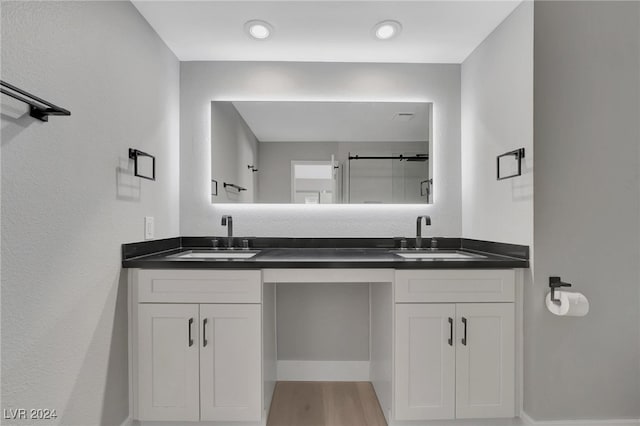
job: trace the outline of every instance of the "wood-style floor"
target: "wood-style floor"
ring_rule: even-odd
[[[270,410],[267,426],[386,426],[386,421],[371,383],[367,382],[277,382]]]

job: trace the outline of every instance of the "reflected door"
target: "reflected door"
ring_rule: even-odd
[[[295,204],[331,204],[336,203],[337,179],[337,174],[334,168],[334,162],[333,157],[328,161],[291,161],[291,202]]]

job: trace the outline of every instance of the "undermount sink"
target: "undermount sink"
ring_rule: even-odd
[[[191,250],[168,256],[175,259],[195,260],[198,259],[204,260],[211,259],[248,259],[253,257],[259,253],[259,251],[251,250]]]
[[[482,258],[486,258],[485,256],[457,251],[428,251],[409,250],[405,251],[394,251],[393,253],[401,257],[406,259],[427,260],[431,259],[446,260],[465,260]]]

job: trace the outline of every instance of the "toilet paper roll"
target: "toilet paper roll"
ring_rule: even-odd
[[[561,291],[555,290],[555,298],[560,300],[560,303],[554,303],[551,299],[551,292],[547,293],[545,301],[548,310],[552,313],[559,316],[585,316],[589,310],[589,302],[586,297],[582,293],[574,292]]]

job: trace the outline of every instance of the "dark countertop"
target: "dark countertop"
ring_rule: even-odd
[[[398,247],[398,239],[390,238],[256,238],[250,239],[251,250],[260,250],[254,257],[247,259],[182,259],[171,256],[190,250],[212,249],[212,240],[227,241],[222,237],[178,237],[169,239],[123,244],[122,249],[123,256],[122,267],[127,268],[158,269],[257,269],[280,268],[359,268],[370,269],[377,268],[400,269],[478,269],[529,268],[529,248],[525,246],[456,238],[437,238],[439,251],[456,251],[480,256],[468,259],[405,259],[394,254],[392,250]],[[415,239],[406,239],[409,247],[408,253],[415,244]],[[431,238],[424,238],[424,246],[429,247]],[[236,238],[237,242],[241,244],[242,238]]]

